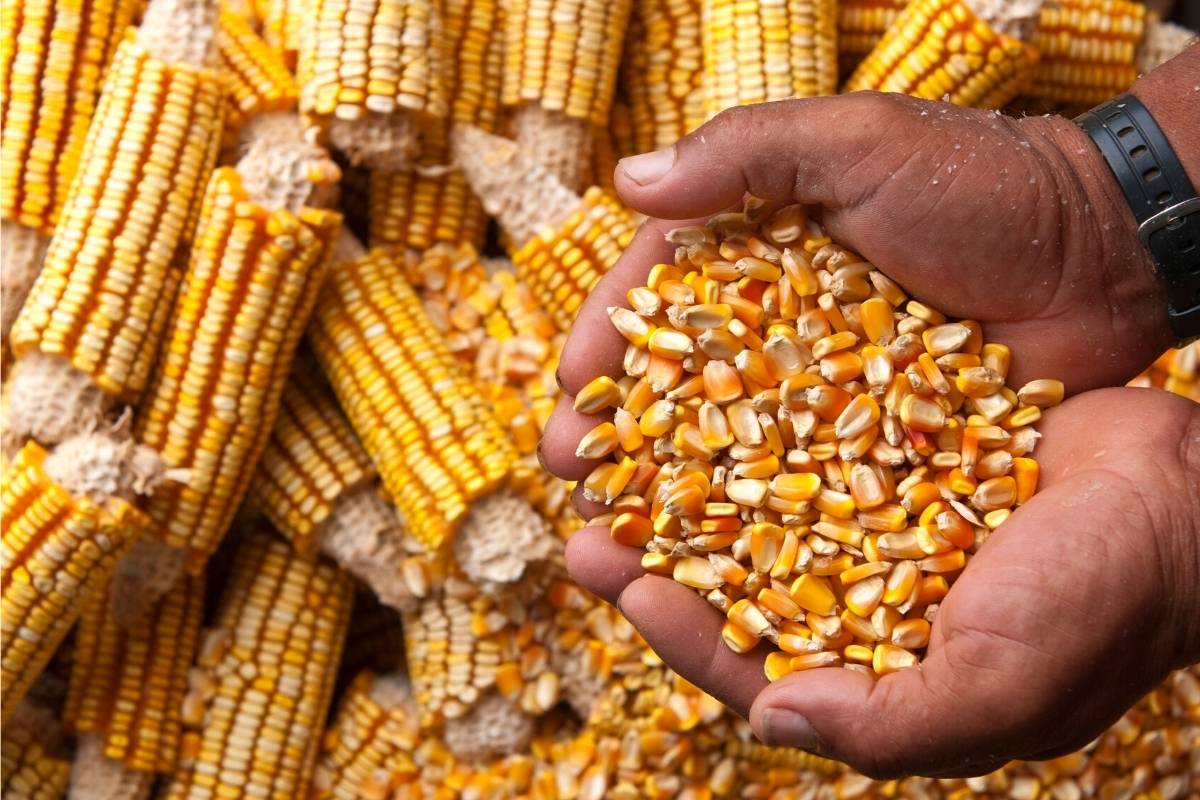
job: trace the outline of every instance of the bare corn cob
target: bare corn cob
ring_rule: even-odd
[[[496,217],[513,244],[513,261],[518,277],[526,282],[565,332],[574,319],[576,311],[597,280],[612,266],[635,232],[638,218],[607,193],[592,187],[581,199],[509,140],[465,126],[457,132],[456,150],[461,166],[490,214]]]
[[[40,704],[24,700],[8,713],[0,741],[0,794],[13,800],[59,800],[66,793],[71,764],[60,752],[62,736],[61,726],[50,709]]]
[[[748,2],[736,0],[701,0],[704,110],[708,117],[730,107],[795,97],[808,97],[835,93],[837,88],[837,6],[835,0],[783,0],[779,2]]]
[[[309,336],[319,361],[412,534],[431,551],[446,543],[473,503],[503,486],[515,466],[518,455],[489,408],[482,401],[467,374],[441,340],[412,289],[387,253],[377,251],[336,264],[318,302]]]
[[[204,636],[184,707],[184,723],[193,730],[185,734],[182,760],[161,796],[172,799],[216,797],[296,798],[306,791],[314,765],[321,731],[329,706],[352,599],[351,579],[328,563],[305,558],[265,530],[254,530],[239,544],[232,571],[222,592],[213,629]]]
[[[843,91],[876,90],[902,93],[933,100],[946,99],[959,105],[987,108],[1001,108],[1026,88],[1038,61],[1038,51],[1028,43],[1040,3],[988,5],[982,0],[913,0],[843,86]],[[995,12],[986,17],[976,11],[977,5]]]
[[[572,190],[581,191],[590,166],[593,127],[606,125],[616,83],[625,26],[629,16],[632,0],[515,0],[505,7],[504,28],[505,33],[503,103],[513,108],[516,137],[522,150],[547,168]]]
[[[422,134],[421,152],[417,163],[396,171],[375,170],[371,173],[369,205],[370,228],[369,243],[373,246],[396,246],[422,251],[439,242],[481,246],[486,223],[485,213],[449,153],[449,132],[452,124],[472,124],[489,131],[496,129],[500,98],[502,45],[500,5],[496,0],[450,0],[442,4],[441,61],[447,95],[448,117],[429,122]]]
[[[647,152],[671,145],[704,122],[702,78],[704,66],[701,48],[700,0],[634,0],[625,43],[625,54],[621,70],[621,86],[628,103],[636,152]]]
[[[72,180],[78,168],[90,121],[96,108],[102,76],[138,5],[134,0],[40,0],[33,2],[4,1],[2,9],[6,29],[0,43],[0,162],[0,217],[48,237],[52,233]]]
[[[909,0],[838,0],[838,13],[837,44],[840,75],[849,76],[864,58],[871,52],[907,5]]]
[[[393,774],[415,772],[412,754],[422,739],[407,680],[401,675],[379,675],[364,671],[356,677],[340,700],[336,716],[323,740],[322,751],[313,780],[314,800],[357,800],[361,798],[386,798],[394,783]]]
[[[146,525],[146,518],[128,502],[130,488],[111,485],[133,470],[121,467],[110,472],[106,466],[137,457],[131,446],[118,453],[108,453],[109,439],[90,453],[85,447],[64,447],[49,457],[37,443],[27,443],[3,472],[2,511],[4,522],[2,557],[3,602],[0,617],[3,686],[2,703],[6,715],[12,711],[54,653],[91,597],[101,589],[120,554]]]
[[[985,342],[977,321],[954,322],[913,300],[856,254],[834,244],[798,205],[781,208],[765,218],[752,200],[743,214],[722,214],[707,225],[675,229],[666,238],[678,246],[674,263],[653,267],[646,286],[630,289],[631,306],[608,309],[614,326],[629,342],[623,386],[601,377],[575,395],[575,410],[591,414],[613,405],[628,416],[623,436],[606,422],[582,440],[580,456],[597,440],[611,456],[584,480],[585,498],[623,505],[608,518],[614,541],[648,549],[642,566],[694,589],[726,615],[723,639],[735,652],[747,652],[765,639],[775,646],[764,662],[768,680],[815,667],[844,665],[879,676],[916,666],[931,634],[927,610],[941,600],[972,554],[1037,488],[1039,468],[1030,455],[1038,437],[1032,423],[1064,397],[1062,382],[1038,379],[1015,391],[1004,386],[1009,360],[1007,347]]]
[[[244,16],[229,10],[223,10],[220,15],[217,42],[220,60],[221,76],[225,86],[226,109],[225,122],[227,128],[236,131],[247,119],[265,112],[291,110],[296,107],[299,92],[296,83],[281,55],[270,48],[254,30]]]
[[[47,446],[101,421],[110,402],[135,400],[144,388],[177,278],[173,263],[178,245],[186,239],[198,205],[201,186],[216,156],[221,120],[220,83],[213,69],[215,10],[209,0],[153,0],[140,27],[123,40],[105,79],[99,104],[83,148],[81,170],[68,195],[41,272],[11,333],[10,343],[16,359],[11,424],[16,440],[33,436]],[[59,392],[59,403],[44,404],[46,390]]]
[[[374,0],[362,6],[352,6],[344,0],[315,0],[304,13],[312,18],[301,41],[298,71],[301,113],[356,165],[393,170],[409,168],[416,153],[418,123],[447,115],[441,71],[441,54],[436,37],[440,25],[439,4],[433,0]]]
[[[155,539],[185,552],[188,571],[198,571],[219,543],[249,486],[254,466],[269,436],[291,361],[316,295],[341,220],[337,212],[293,205],[295,188],[249,194],[237,169],[220,168],[212,175],[188,269],[168,329],[168,340],[134,430],[140,442],[159,452],[170,466],[189,469],[189,481],[167,485],[150,500],[147,510],[154,523]],[[304,145],[297,145],[296,159],[308,163]],[[313,188],[306,175],[299,179],[300,191]],[[243,163],[239,168],[249,172],[254,165]],[[292,123],[298,141],[300,125]],[[312,157],[323,160],[319,150]]]
[[[119,625],[110,592],[97,592],[83,612],[76,634],[74,660],[64,716],[74,732],[92,735],[95,751],[88,755],[89,767],[117,774],[125,770],[145,773],[170,772],[176,765],[182,732],[181,705],[188,686],[188,670],[195,655],[203,613],[205,584],[201,576],[183,576],[154,606],[150,613],[127,629]],[[110,765],[91,763],[98,760],[116,762]]]
[[[104,755],[104,741],[97,734],[86,733],[78,736],[71,768],[69,798],[73,800],[149,800],[157,778],[154,773],[129,769],[123,764]]]

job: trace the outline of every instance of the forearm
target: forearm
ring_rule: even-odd
[[[1193,43],[1187,50],[1140,79],[1133,87],[1133,92],[1149,110],[1165,133],[1194,187],[1200,187],[1200,44]]]

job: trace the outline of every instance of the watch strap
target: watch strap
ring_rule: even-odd
[[[1200,337],[1200,199],[1165,135],[1145,106],[1133,94],[1125,94],[1082,115],[1076,121],[1092,138],[1116,177],[1139,227],[1139,236],[1150,252],[1166,289],[1170,325],[1181,343]]]

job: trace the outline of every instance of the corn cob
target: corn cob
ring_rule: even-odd
[[[464,370],[440,339],[412,289],[386,253],[377,251],[338,263],[319,297],[310,336],[314,351],[410,531],[428,550],[437,550],[446,542],[475,502],[504,485],[516,463],[518,455],[489,408],[482,401]]]
[[[86,761],[93,769],[107,769],[96,761],[116,761],[106,771],[119,774],[124,770],[149,773],[171,771],[176,764],[181,733],[181,704],[187,689],[187,672],[196,651],[204,603],[204,578],[185,575],[162,597],[147,616],[129,629],[120,628],[109,592],[97,592],[83,612],[76,635],[74,660],[64,716],[75,732],[92,735],[96,749]]]
[[[1,701],[5,714],[14,709],[64,638],[91,596],[102,586],[119,555],[146,524],[146,518],[126,500],[133,492],[112,490],[113,476],[102,467],[136,457],[131,447],[117,454],[106,452],[108,440],[102,440],[97,452],[88,452],[84,446],[61,448],[51,457],[36,443],[27,443],[3,472],[2,513],[4,520],[2,574],[3,601],[0,619],[3,685]]]
[[[516,138],[522,150],[545,166],[571,190],[581,190],[590,165],[593,127],[606,125],[616,83],[624,31],[631,7],[631,0],[557,0],[550,2],[515,0],[505,8],[504,29],[505,33],[503,103],[516,109],[514,116]]]
[[[561,184],[550,172],[522,152],[514,142],[465,126],[457,132],[456,153],[463,170],[490,214],[496,217],[514,247],[513,261],[518,277],[526,283],[564,331],[570,326],[581,303],[598,279],[612,266],[635,232],[638,219],[610,195],[594,187],[581,198]]]
[[[654,267],[645,286],[629,290],[636,310],[609,308],[612,325],[629,341],[623,390],[606,376],[581,389],[574,408],[587,414],[620,405],[637,435],[621,436],[606,422],[582,441],[609,441],[602,451],[611,455],[584,480],[584,498],[605,503],[623,502],[629,510],[606,515],[614,541],[649,549],[642,565],[694,589],[727,616],[722,639],[736,652],[747,652],[764,639],[776,646],[764,663],[769,681],[812,667],[849,665],[881,675],[916,666],[931,633],[925,610],[940,600],[978,546],[1037,490],[1038,464],[1029,456],[1038,435],[1031,425],[1064,397],[1062,382],[1038,379],[1015,391],[1003,386],[1008,367],[1007,347],[985,343],[978,322],[949,322],[937,312],[914,301],[856,254],[834,244],[797,204],[764,216],[750,200],[746,212],[671,231],[666,238],[678,246],[674,263]]]
[[[8,338],[10,330],[41,269],[42,263],[50,241],[47,235],[14,221],[5,219],[0,221],[0,330],[5,351],[5,367],[8,367]]]
[[[0,743],[0,794],[12,800],[57,800],[64,796],[67,788],[71,764],[59,754],[61,739],[61,727],[48,708],[27,700],[19,703],[3,726],[2,739]]]
[[[105,755],[103,737],[95,734],[87,733],[78,736],[70,774],[70,786],[69,797],[73,800],[149,800],[155,784],[155,773],[129,769],[120,762],[109,758]]]
[[[409,556],[405,549],[404,533],[395,513],[380,496],[375,485],[375,471],[325,383],[317,377],[317,366],[305,357],[294,366],[272,434],[261,457],[249,491],[259,507],[301,554],[312,556],[319,549],[369,585],[380,600],[396,608],[407,608],[427,591],[429,574],[423,559]]]
[[[785,0],[781,2],[740,2],[736,0],[701,0],[704,111],[708,117],[730,107],[793,97],[808,97],[835,93],[837,88],[837,9],[835,0]]]
[[[305,0],[253,0],[256,10],[256,15],[260,21],[263,39],[281,58],[291,72],[296,69],[303,36],[305,32],[305,24],[308,7]]]
[[[0,218],[47,237],[51,234],[78,166],[89,124],[96,107],[102,75],[138,5],[134,0],[38,0],[34,2],[3,1],[2,14],[6,24],[0,51],[0,205]]]
[[[647,152],[671,145],[705,121],[702,79],[704,65],[701,50],[700,0],[634,0],[625,43],[625,57],[622,64],[620,80],[624,96],[628,102],[632,125],[634,152]]]
[[[11,332],[10,344],[17,361],[10,423],[16,440],[34,437],[47,446],[103,420],[108,403],[136,400],[145,385],[174,288],[174,256],[179,243],[186,239],[200,194],[200,185],[215,159],[221,121],[220,84],[213,68],[214,7],[206,0],[153,0],[140,27],[123,39],[103,84],[98,107],[83,147],[81,169],[68,194],[42,270]],[[65,385],[72,404],[43,403],[44,391]]]
[[[490,131],[497,127],[502,64],[499,3],[494,0],[449,0],[442,5],[441,56],[447,94],[448,117],[430,122],[423,131],[420,157],[415,167],[392,171],[377,170],[371,173],[369,206],[370,226],[369,243],[373,246],[395,246],[423,251],[437,243],[482,245],[487,218],[460,171],[452,163],[448,144],[450,125],[457,123],[476,125]]]
[[[909,0],[838,0],[838,16],[837,43],[840,75],[848,76],[874,48],[898,17]]]
[[[164,357],[155,374],[134,430],[139,441],[159,452],[170,466],[190,470],[187,483],[171,483],[155,494],[147,508],[158,541],[186,552],[186,568],[193,574],[201,568],[222,537],[247,490],[255,464],[269,436],[291,361],[316,295],[341,218],[336,212],[306,207],[292,208],[287,201],[311,186],[306,175],[298,181],[300,187],[250,195],[237,169],[219,168],[210,181],[195,244],[172,317]],[[292,124],[298,139],[300,125]]]
[[[268,531],[255,529],[239,545],[232,570],[219,600],[214,629],[204,636],[184,707],[184,724],[195,730],[185,733],[181,762],[161,796],[166,800],[212,797],[296,798],[306,791],[315,761],[320,733],[330,702],[352,598],[351,579],[331,565],[301,557],[284,542],[273,539]]]
[[[340,700],[336,716],[323,740],[322,751],[313,780],[313,800],[358,800],[362,798],[386,798],[393,787],[392,774],[416,771],[412,755],[422,738],[407,682],[402,676],[364,672],[356,677]]]
[[[1022,92],[1033,75],[1039,52],[1029,44],[1040,2],[1014,5],[987,5],[984,0],[916,0],[909,4],[842,88],[844,92],[868,90],[898,92],[933,100],[947,99],[954,104],[984,108],[1000,108]],[[995,11],[986,17],[978,12],[979,7]]]
[[[294,110],[298,97],[298,86],[279,53],[271,49],[255,31],[245,17],[229,10],[222,10],[216,39],[220,59],[221,75],[225,88],[225,124],[228,129],[236,130],[249,118],[270,111]]]
[[[393,170],[409,168],[416,153],[418,123],[447,115],[441,70],[441,53],[435,36],[440,27],[439,4],[430,0],[374,0],[365,6],[352,8],[341,0],[315,0],[305,13],[312,19],[302,40],[299,56],[300,109],[307,119],[356,165]]]

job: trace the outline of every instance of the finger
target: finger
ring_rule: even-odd
[[[684,678],[724,703],[742,716],[746,716],[755,698],[767,684],[763,669],[766,650],[761,646],[746,654],[736,654],[721,639],[723,616],[693,590],[664,577],[645,575],[627,585],[620,594],[618,606],[655,652],[674,670]]]
[[[588,499],[584,496],[584,487],[581,482],[575,488],[572,493],[572,503],[576,511],[583,520],[589,521],[603,514],[607,513],[611,510],[611,506]]]
[[[597,283],[579,310],[562,353],[558,370],[558,380],[566,394],[574,396],[591,380],[601,375],[619,377],[623,372],[623,361],[627,342],[610,323],[607,310],[611,306],[629,307],[626,296],[629,289],[644,284],[647,275],[654,264],[662,262],[673,263],[674,246],[664,238],[668,230],[693,221],[649,220],[643,224],[630,244],[610,271]]]
[[[857,186],[849,179],[854,165],[864,162],[889,134],[888,121],[915,104],[909,99],[899,100],[871,93],[858,93],[837,97],[789,100],[728,109],[669,148],[620,160],[614,178],[618,193],[628,205],[652,217],[671,219],[711,215],[723,207],[740,202],[745,192],[772,202],[801,202],[835,207],[856,200]]]
[[[584,414],[574,411],[572,398],[562,397],[556,405],[551,417],[548,421],[539,446],[539,456],[544,467],[559,478],[566,480],[583,480],[603,459],[587,459],[576,456],[576,450],[583,437],[601,423],[612,420],[612,413]]]
[[[613,541],[608,529],[604,527],[587,527],[573,534],[566,544],[565,557],[568,573],[574,581],[611,604],[615,604],[622,591],[632,582],[645,574],[641,566],[641,550],[619,544]]]

